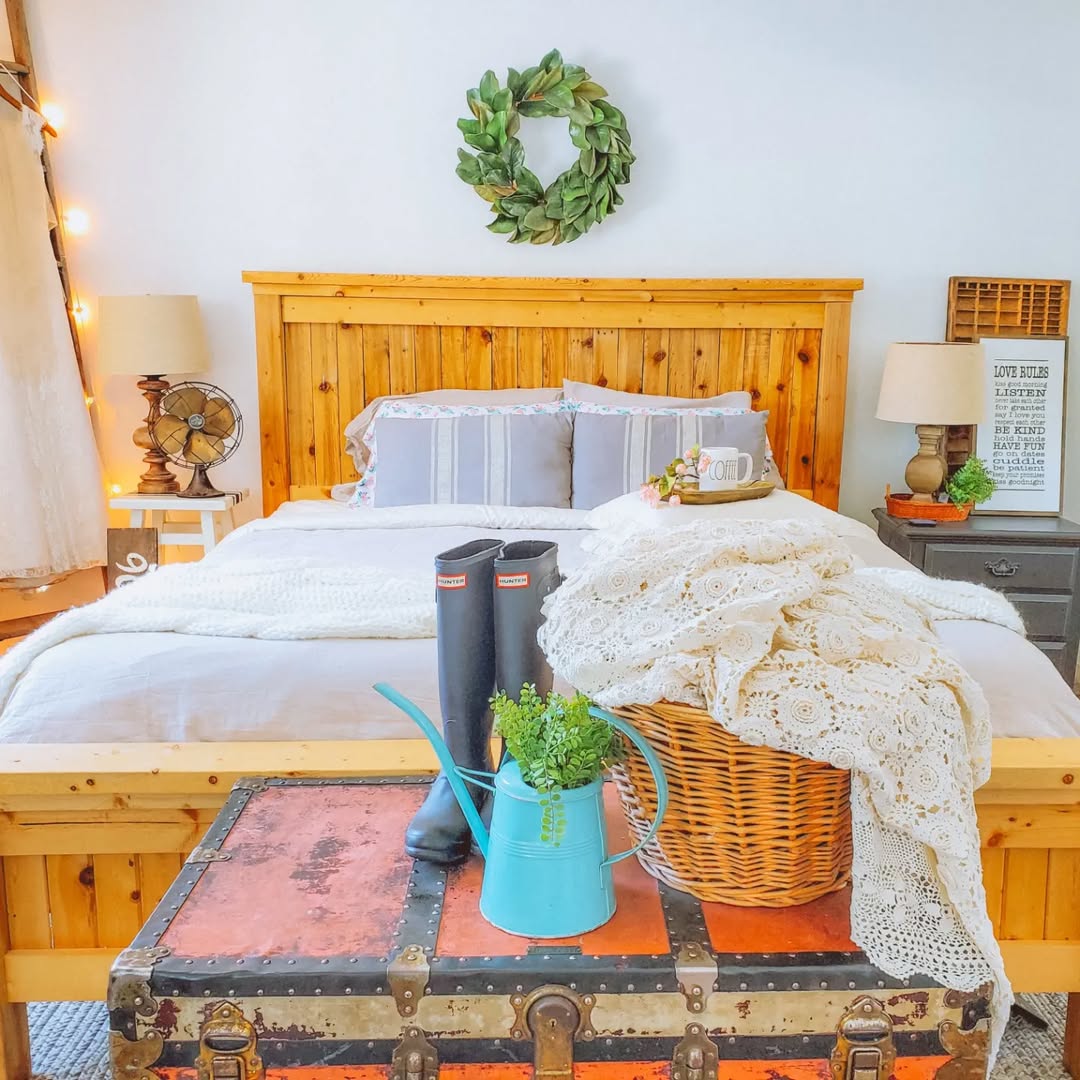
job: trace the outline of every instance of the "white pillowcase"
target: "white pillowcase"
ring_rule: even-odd
[[[775,520],[794,518],[819,522],[836,529],[843,535],[862,535],[869,533],[878,547],[883,546],[868,527],[792,492],[778,490],[763,498],[725,503],[652,507],[643,500],[639,492],[628,493],[591,510],[585,518],[585,526],[590,529],[633,528],[666,528],[702,520]]]
[[[708,398],[691,398],[645,394],[613,390],[605,387],[563,379],[563,392],[566,398],[608,406],[624,406],[646,408],[727,408],[751,410],[752,398],[748,391],[732,391]]]

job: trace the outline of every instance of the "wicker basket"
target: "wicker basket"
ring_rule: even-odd
[[[740,906],[787,907],[808,902],[847,885],[851,868],[850,774],[829,766],[763,747],[747,745],[723,729],[703,710],[665,702],[614,709],[648,739],[665,766],[670,792],[669,807],[658,834],[637,856],[648,872],[673,887],[703,900]],[[656,788],[643,757],[629,744],[627,758],[612,772],[631,831],[639,840],[647,829],[656,807]]]

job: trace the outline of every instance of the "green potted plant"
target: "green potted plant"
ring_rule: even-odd
[[[496,733],[501,735],[511,756],[517,761],[523,781],[541,794],[540,805],[542,809],[541,839],[557,846],[565,833],[565,816],[560,805],[562,792],[587,786],[600,778],[609,765],[623,756],[623,745],[616,730],[604,720],[590,714],[588,698],[578,693],[569,699],[553,691],[544,700],[532,685],[525,684],[518,700],[501,691],[492,701]]]
[[[979,457],[971,456],[953,475],[946,484],[946,492],[953,505],[961,512],[960,519],[966,518],[974,505],[987,501],[993,495],[997,484],[987,470],[984,462]]]

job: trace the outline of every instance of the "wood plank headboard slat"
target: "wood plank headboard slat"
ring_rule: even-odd
[[[850,309],[859,279],[628,279],[445,277],[274,272],[245,272],[254,294],[259,381],[264,513],[269,513],[283,502],[356,477],[340,432],[366,402],[377,396],[449,387],[478,389],[557,385],[566,377],[635,392],[705,398],[730,389],[749,389],[758,408],[770,409],[769,436],[788,486],[832,508],[837,504],[842,451]]]

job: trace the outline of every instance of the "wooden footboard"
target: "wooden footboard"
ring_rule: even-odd
[[[432,771],[436,762],[426,742],[405,740],[367,742],[5,746],[0,786],[0,1080],[27,1077],[24,1001],[104,998],[108,967],[116,953],[130,942],[241,775],[396,775]],[[1076,740],[997,740],[992,780],[977,795],[988,905],[1016,990],[1080,992],[1080,739]]]
[[[985,885],[989,910],[1014,988],[1020,991],[1080,991],[1080,740],[1020,739],[995,741],[992,778],[977,794]]]

